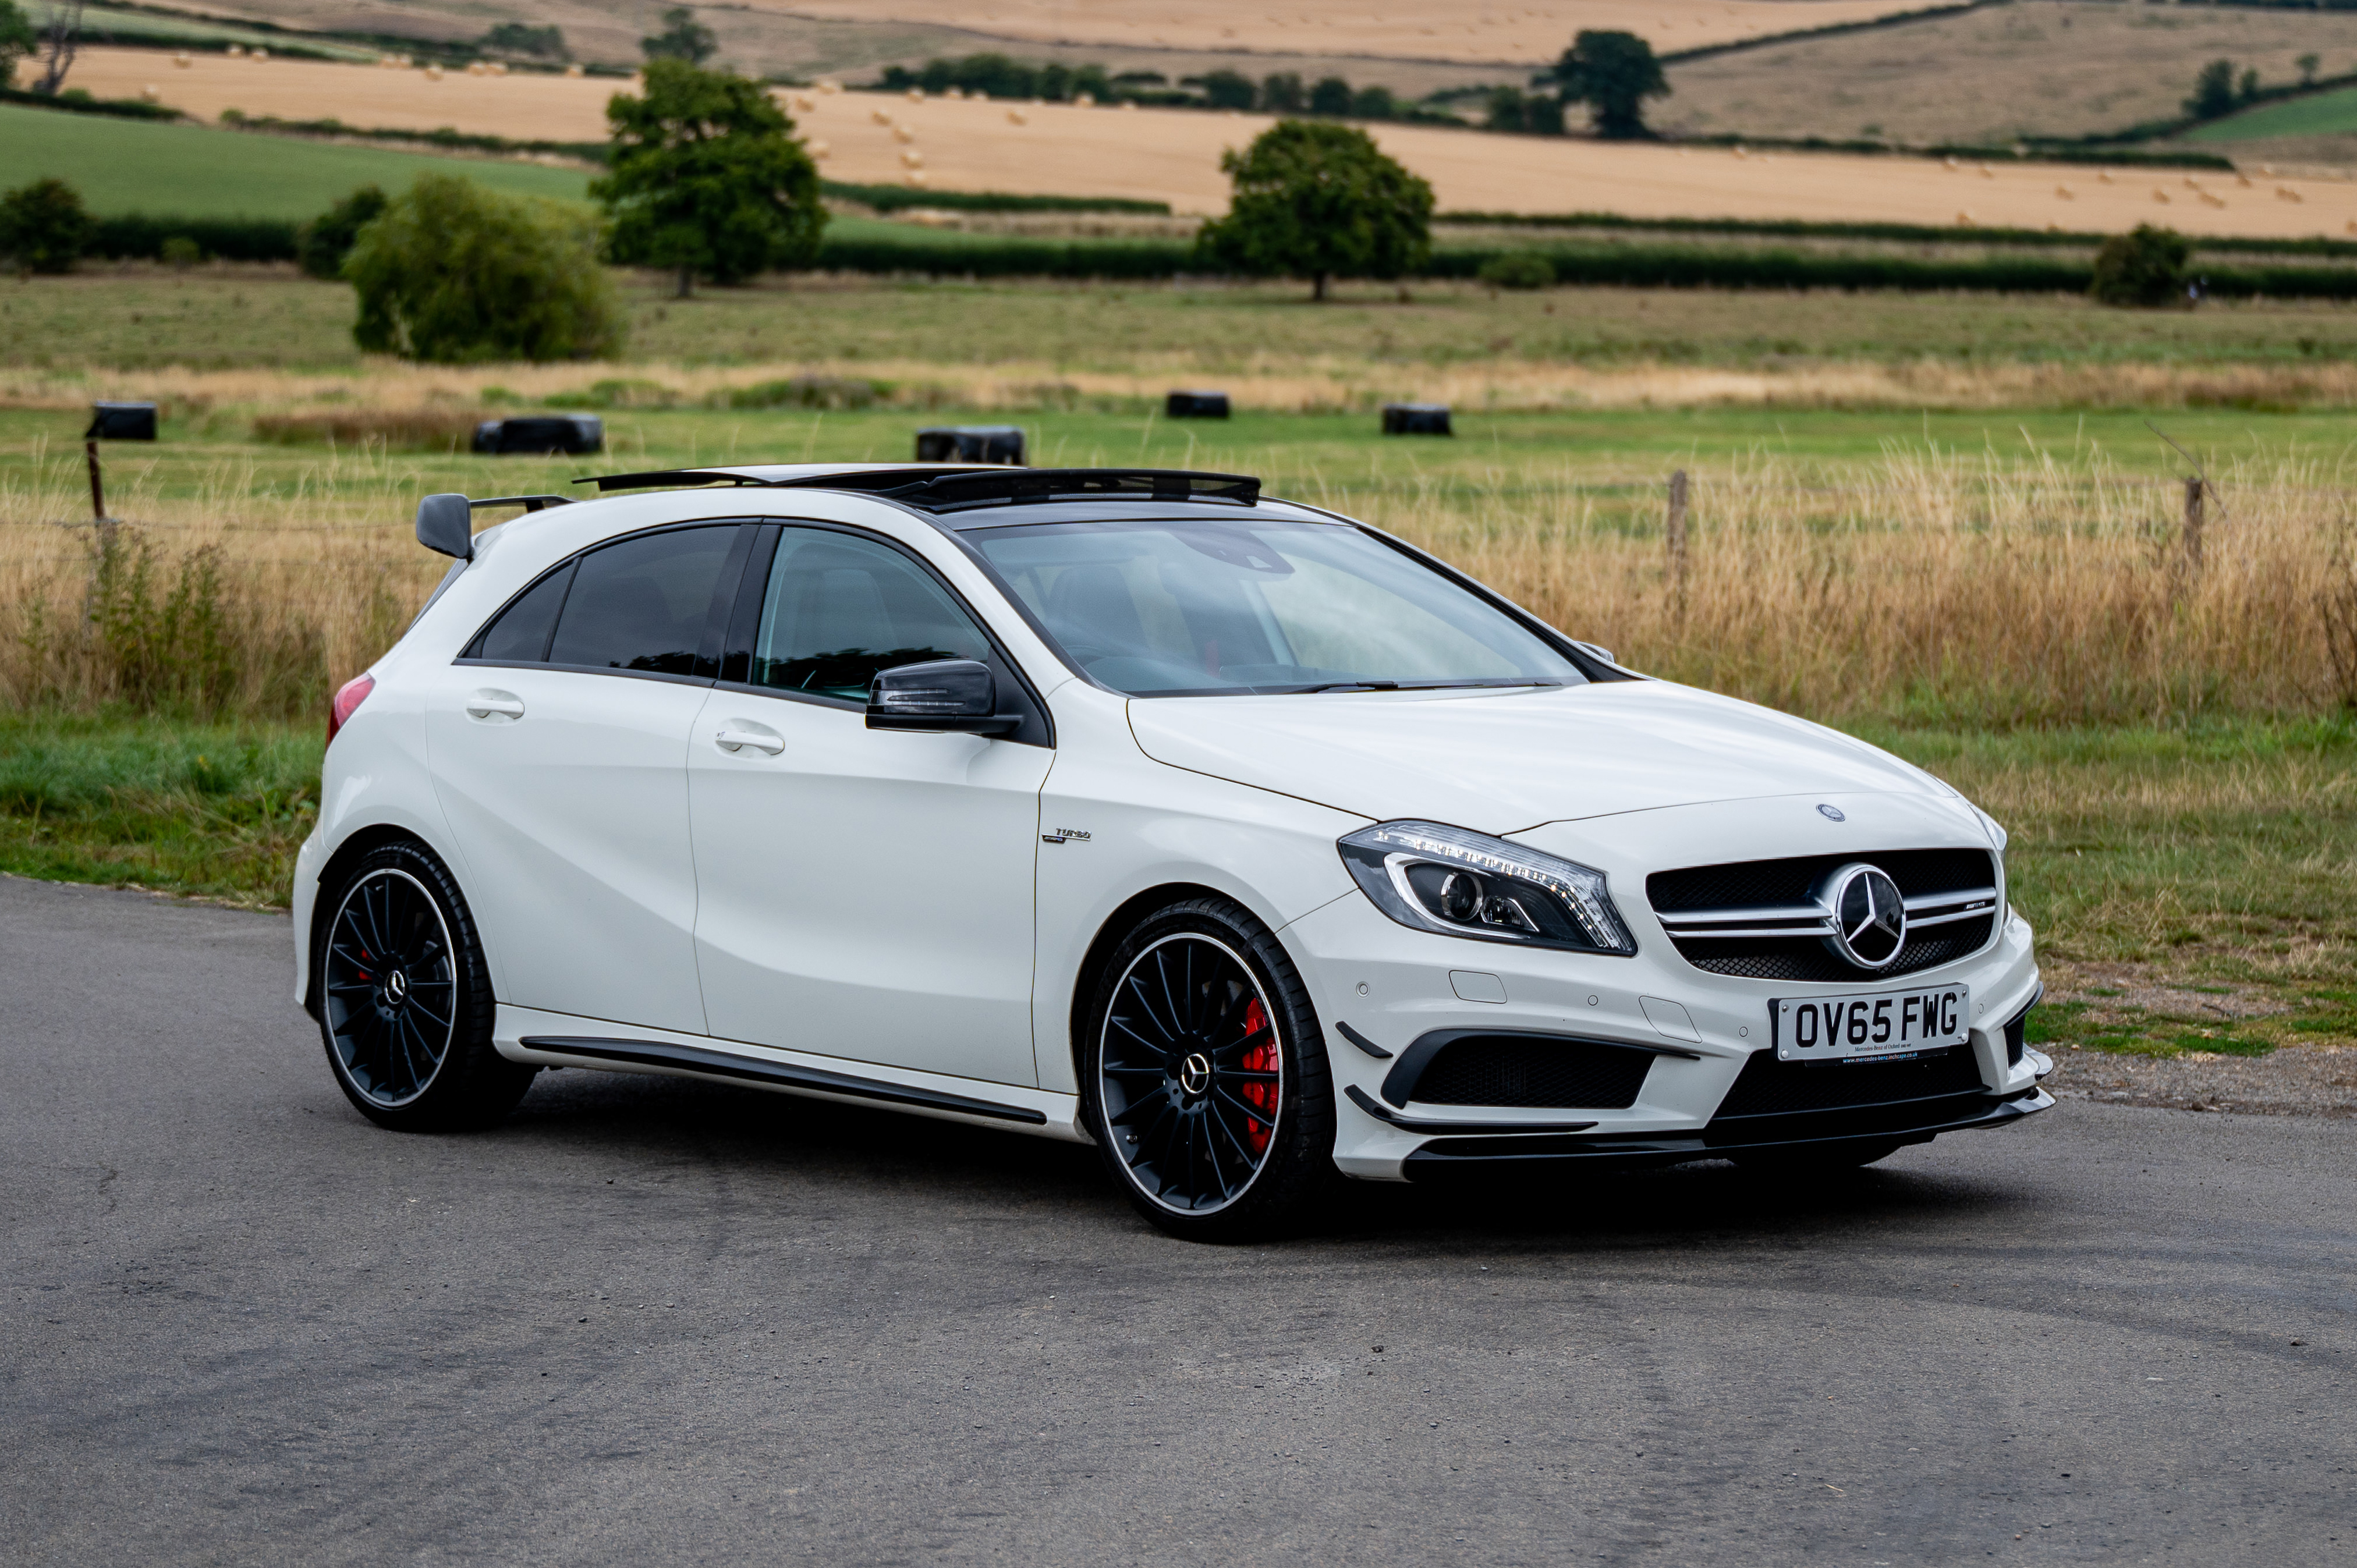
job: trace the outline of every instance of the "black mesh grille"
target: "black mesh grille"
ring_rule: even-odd
[[[1713,1124],[1732,1117],[1770,1116],[1878,1105],[1952,1095],[1986,1092],[1975,1058],[1970,1047],[1959,1047],[1902,1061],[1781,1062],[1771,1047],[1753,1053],[1717,1112]]]
[[[1720,909],[1807,907],[1817,882],[1839,866],[1861,860],[1884,869],[1908,897],[1996,886],[1996,875],[1991,854],[1980,850],[1904,850],[1728,864],[1653,873],[1647,880],[1647,897],[1656,913],[1675,914]],[[1696,967],[1716,973],[1753,979],[1833,982],[1911,973],[1960,959],[1987,944],[1994,931],[1995,914],[1985,918],[1933,927],[1910,934],[1897,961],[1880,971],[1861,971],[1832,952],[1817,938],[1672,939],[1681,955]]]
[[[1624,1109],[1633,1105],[1654,1057],[1650,1053],[1572,1040],[1536,1040],[1525,1037],[1473,1036],[1451,1041],[1432,1058],[1409,1092],[1413,1101],[1437,1104],[1550,1108]]]

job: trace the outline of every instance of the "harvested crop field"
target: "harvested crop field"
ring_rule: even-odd
[[[1792,41],[1670,66],[1673,95],[1653,106],[1650,120],[1663,130],[1786,136],[1886,137],[1896,141],[1966,142],[2029,135],[2094,135],[2177,115],[2203,63],[2224,56],[2274,85],[2298,79],[2298,57],[2314,51],[2327,75],[2357,70],[2357,14],[2201,5],[2125,5],[2104,0],[2018,0],[2010,4],[1834,38]]]
[[[2156,220],[2196,235],[2343,235],[2357,220],[2357,186],[2345,181],[2114,170],[2069,166],[1944,164],[1935,159],[1755,153],[1503,135],[1427,127],[1371,126],[1383,146],[1434,184],[1442,209],[1534,212],[1611,211],[1643,217],[1793,219],[2116,231]],[[1218,158],[1267,127],[1267,116],[807,91],[783,94],[830,177],[860,182],[917,181],[932,188],[1120,197],[1166,201],[1181,213],[1222,211],[1229,191]],[[231,106],[249,113],[426,129],[437,126],[522,139],[600,140],[612,82],[550,76],[428,80],[419,71],[292,61],[200,58],[183,70],[157,51],[92,50],[76,78],[102,94],[132,93],[153,83],[167,102],[207,119]],[[19,166],[27,159],[0,138],[0,157]]]
[[[999,0],[985,11],[952,0],[753,0],[754,8],[872,21],[886,14],[893,20],[974,27],[1004,38],[1032,42],[1100,43],[1135,48],[1248,48],[1258,54],[1307,53],[1552,64],[1581,28],[1640,31],[1663,51],[1766,37],[1795,30],[1866,20],[1918,7],[1905,0],[1560,0],[1540,8],[1497,5],[1452,13],[1437,8],[1311,3],[1270,7],[1254,0],[1217,0],[1179,9],[1165,0],[1099,0],[1083,10],[1050,0]]]

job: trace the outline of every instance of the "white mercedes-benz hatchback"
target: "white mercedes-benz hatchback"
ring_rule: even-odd
[[[1399,540],[1232,476],[1120,470],[807,465],[711,468],[600,478],[601,499],[427,497],[418,536],[457,561],[402,640],[334,699],[318,822],[296,871],[296,985],[344,1093],[383,1127],[445,1130],[495,1122],[544,1067],[685,1075],[1093,1144],[1131,1202],[1169,1231],[1202,1239],[1262,1233],[1301,1216],[1338,1176],[1420,1181],[1722,1157],[1778,1170],[1853,1167],[1943,1133],[2005,1125],[2051,1105],[2023,1020],[2040,992],[2029,927],[2007,905],[2001,828],[1940,780],[1867,745],[1778,713],[1633,673]],[[528,509],[470,535],[470,508]]]

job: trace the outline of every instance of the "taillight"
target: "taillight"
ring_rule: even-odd
[[[343,685],[333,696],[327,731],[327,742],[331,745],[339,731],[374,688],[373,677],[364,673]]]

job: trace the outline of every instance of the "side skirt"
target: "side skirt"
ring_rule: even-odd
[[[495,1039],[501,1055],[519,1063],[705,1079],[853,1104],[885,1107],[917,1114],[1073,1142],[1090,1142],[1079,1125],[1077,1096],[822,1058],[730,1041],[672,1036],[596,1020],[500,1005]]]

